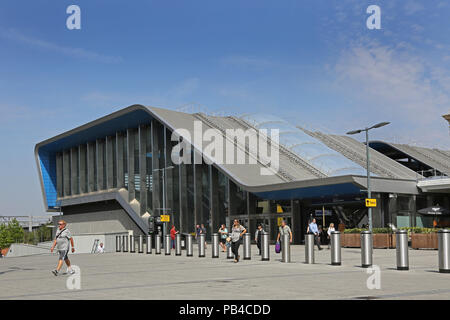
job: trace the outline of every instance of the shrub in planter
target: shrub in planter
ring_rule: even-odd
[[[373,236],[373,248],[395,248],[395,236],[392,232],[392,229],[388,228],[372,228]],[[360,236],[361,232],[368,229],[356,228],[350,229],[345,229],[343,234],[341,236],[341,246],[346,247],[361,247],[360,240]]]

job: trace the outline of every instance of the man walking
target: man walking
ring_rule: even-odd
[[[307,233],[312,234],[314,234],[314,239],[316,244],[318,248],[318,250],[322,250],[322,247],[321,249],[320,245],[319,233],[315,218],[313,218],[312,222],[308,225],[307,232]]]
[[[277,236],[277,242],[280,242],[281,246],[280,245],[281,249],[283,246],[280,240],[283,241],[284,238],[282,237],[286,234],[289,234],[290,238],[290,243],[292,243],[292,232],[289,226],[287,225],[285,220],[282,220],[281,225],[279,228],[279,232]]]
[[[50,251],[53,252],[56,245],[58,251],[59,257],[57,268],[51,272],[57,277],[64,261],[67,266],[67,272],[70,274],[76,273],[72,270],[70,261],[68,258],[69,249],[71,244],[73,254],[75,251],[73,239],[70,232],[66,227],[66,223],[63,219],[58,222],[58,229],[52,246]],[[70,245],[68,244],[70,240]]]

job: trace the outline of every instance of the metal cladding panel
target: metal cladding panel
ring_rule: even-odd
[[[291,199],[295,199],[310,198],[324,196],[334,196],[354,194],[360,194],[360,187],[354,184],[350,183],[344,183],[346,184],[341,184],[318,186],[292,189],[271,191],[265,192],[256,192],[255,194],[263,199],[276,200],[285,199],[283,200]]]
[[[52,154],[47,152],[39,151],[39,160],[42,177],[43,184],[47,202],[47,206],[49,209],[55,207],[57,202],[56,177],[56,154],[54,153]]]

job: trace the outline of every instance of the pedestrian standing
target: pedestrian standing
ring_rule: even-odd
[[[264,232],[263,228],[261,224],[259,224],[255,233],[255,239],[257,246],[259,250],[259,255],[261,255],[261,247],[262,233]]]
[[[58,229],[52,246],[50,250],[52,253],[56,245],[58,251],[59,257],[57,268],[51,272],[57,277],[64,261],[67,266],[67,272],[72,275],[74,272],[71,267],[71,263],[68,257],[69,250],[71,245],[73,254],[75,251],[74,244],[72,236],[70,232],[66,227],[66,223],[63,219],[58,222]]]
[[[327,231],[328,237],[327,235],[328,241],[328,249],[330,249],[331,237],[331,233],[335,231],[334,223],[330,223],[329,227]]]
[[[239,257],[240,259],[239,252],[239,248],[242,236],[246,233],[246,228],[245,228],[241,225],[237,219],[235,219],[233,223],[231,235],[231,248],[235,258],[234,261],[235,263],[239,262]]]
[[[218,232],[220,235],[220,245],[222,248],[223,252],[226,252],[226,240],[228,236],[228,231],[225,225],[226,224],[222,224],[218,231]]]
[[[171,245],[173,246],[171,246],[174,250],[175,246],[175,242],[176,234],[179,233],[176,229],[174,225],[172,225],[170,232],[171,241]]]
[[[292,242],[292,233],[291,228],[287,225],[285,220],[282,220],[281,225],[279,228],[279,232],[277,236],[277,242],[280,242],[280,248],[284,247],[283,246],[281,242],[284,241],[284,237],[282,237],[286,234],[289,234],[290,242],[291,244]]]
[[[319,251],[323,249],[320,246],[319,233],[315,218],[313,218],[312,222],[308,225],[307,232],[309,234],[314,234],[314,239]]]

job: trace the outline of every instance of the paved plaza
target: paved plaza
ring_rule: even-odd
[[[57,255],[52,254],[0,259],[0,299],[193,299],[360,299],[450,299],[450,274],[442,274],[438,272],[438,252],[434,250],[410,250],[410,271],[396,271],[395,249],[376,249],[373,256],[374,264],[381,268],[381,289],[368,289],[366,284],[369,277],[367,270],[360,267],[360,249],[342,248],[342,266],[330,266],[330,250],[315,251],[316,263],[312,265],[304,264],[304,246],[296,245],[291,247],[292,263],[281,263],[281,254],[275,254],[271,245],[270,261],[260,261],[256,247],[252,246],[252,260],[243,260],[236,264],[222,253],[219,259],[211,259],[211,246],[207,247],[207,256],[200,259],[194,246],[194,257],[186,257],[184,250],[182,256],[164,255],[129,253],[75,254],[70,256],[72,263],[81,268],[81,290],[70,290],[66,288],[67,275],[53,276],[50,271],[56,267]]]

